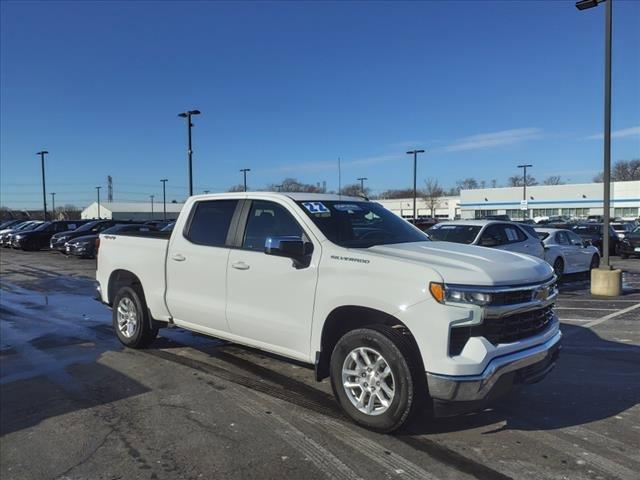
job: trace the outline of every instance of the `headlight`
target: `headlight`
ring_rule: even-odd
[[[464,290],[446,286],[440,283],[431,282],[429,289],[433,297],[440,303],[462,303],[483,306],[489,304],[492,299],[491,294],[489,293],[464,289]]]
[[[24,235],[15,235],[12,237],[16,240],[20,240],[24,238]]]

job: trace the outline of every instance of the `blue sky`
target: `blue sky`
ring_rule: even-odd
[[[262,187],[288,176],[312,183],[326,180],[330,188],[337,188],[337,158],[341,156],[343,185],[365,175],[373,191],[411,186],[411,159],[403,152],[414,145],[428,150],[419,163],[419,183],[432,176],[448,187],[464,176],[503,184],[520,163],[533,163],[531,174],[540,179],[555,173],[572,182],[589,182],[602,163],[603,7],[577,12],[572,1],[468,1],[462,2],[239,2],[2,2],[0,76],[0,204],[24,208],[41,204],[40,167],[35,152],[43,148],[51,152],[47,162],[47,191],[56,191],[56,204],[71,203],[82,206],[95,198],[95,185],[106,186],[106,175],[113,175],[115,201],[147,201],[149,194],[161,195],[160,178],[168,178],[168,198],[184,199],[187,189],[185,122],[175,114],[191,107],[202,110],[194,129],[194,180],[196,190],[222,191],[241,181],[240,168],[250,167],[249,186]],[[614,5],[613,110],[613,160],[640,157],[640,2],[617,0]]]

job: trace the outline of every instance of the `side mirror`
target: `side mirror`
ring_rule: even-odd
[[[583,243],[583,247],[585,248],[592,245],[592,244],[591,240],[584,240]]]
[[[278,237],[267,237],[265,241],[264,253],[268,255],[280,256],[292,259],[296,268],[301,268],[308,265],[309,258],[313,250],[313,245],[309,242],[304,242],[301,237],[291,236],[280,236]]]

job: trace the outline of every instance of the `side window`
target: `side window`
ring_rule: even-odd
[[[65,230],[74,230],[78,228],[78,225],[74,223],[69,223],[71,224],[67,224],[65,228],[67,229]]]
[[[512,225],[503,225],[504,233],[506,237],[508,243],[515,243],[525,241],[527,240],[527,236],[517,227]]]
[[[481,235],[479,245],[485,245],[489,242],[493,243],[492,240],[496,242],[495,245],[502,245],[508,243],[503,229],[501,225],[497,224],[492,224],[487,226]]]
[[[564,232],[557,232],[556,235],[556,242],[561,245],[569,245],[570,243],[566,233]]]
[[[580,246],[584,245],[581,237],[573,232],[566,232],[567,236],[568,236],[571,243],[571,244]]]
[[[229,229],[237,204],[237,200],[214,200],[212,201],[203,201],[199,202],[195,205],[193,215],[190,222],[189,228],[185,235],[188,240],[196,244],[209,246],[224,247]]]
[[[253,201],[247,222],[242,247],[251,250],[263,251],[266,239],[273,236],[291,236],[302,237],[305,233],[293,216],[288,212],[286,208],[274,202],[262,201]]]

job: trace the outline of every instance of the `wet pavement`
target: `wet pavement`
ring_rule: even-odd
[[[557,306],[565,336],[559,366],[542,382],[513,393],[489,411],[454,418],[433,420],[427,411],[400,435],[380,435],[363,430],[345,419],[335,404],[328,382],[316,383],[309,367],[178,329],[164,329],[150,350],[136,351],[123,348],[112,333],[110,310],[92,300],[95,263],[48,252],[22,252],[3,249],[0,253],[0,473],[1,479],[229,479],[239,478],[434,479],[638,479],[640,463],[640,260],[613,260],[624,269],[625,295],[615,300],[592,298],[584,275],[565,279]]]

